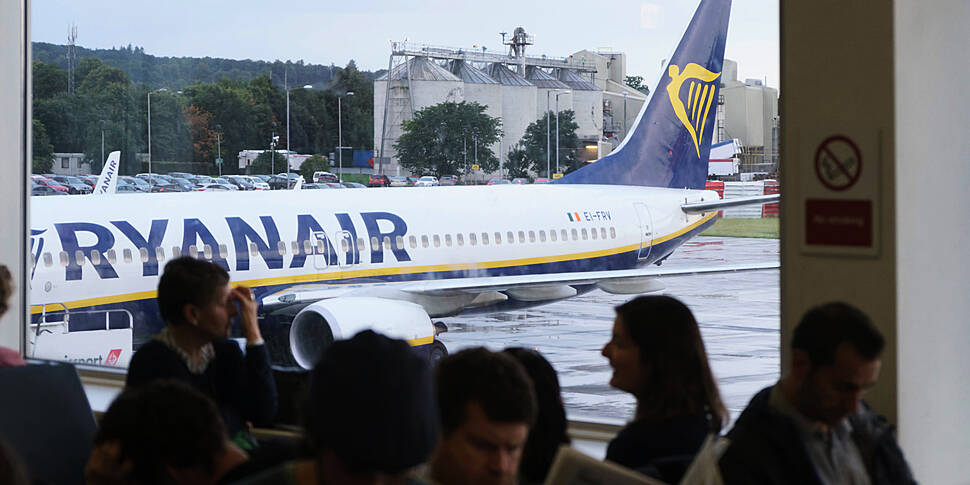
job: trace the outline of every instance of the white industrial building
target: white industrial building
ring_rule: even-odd
[[[718,103],[717,126],[714,143],[734,139],[740,140],[742,146],[741,165],[741,172],[771,173],[777,171],[778,155],[778,89],[765,86],[761,79],[747,79],[743,82],[738,80],[738,67],[736,61],[725,59],[721,76],[722,82]]]

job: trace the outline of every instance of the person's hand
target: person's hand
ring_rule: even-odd
[[[119,485],[133,483],[131,475],[133,465],[131,460],[121,460],[121,445],[116,441],[109,441],[98,445],[93,448],[88,462],[85,468],[85,480],[88,485]]]
[[[239,307],[239,312],[242,330],[248,344],[262,343],[262,337],[258,326],[257,313],[257,305],[252,290],[248,287],[242,285],[232,289],[230,296],[231,301],[238,303]]]

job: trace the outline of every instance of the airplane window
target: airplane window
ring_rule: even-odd
[[[607,239],[607,234],[606,229],[605,227],[601,227],[600,230],[600,235],[603,240]]]
[[[410,235],[412,236],[409,236],[409,244],[412,249],[416,249],[418,245],[417,243],[417,239],[414,235]]]
[[[404,249],[405,245],[403,236],[396,236],[395,241],[397,250],[398,249]]]
[[[392,248],[391,240],[389,236],[385,236],[383,239],[383,248],[386,250],[391,250]]]
[[[123,250],[123,259],[126,264],[130,264],[132,261],[132,254],[130,249],[127,248]]]
[[[474,246],[477,245],[477,234],[475,233],[469,233],[469,241],[470,245]]]
[[[458,246],[463,246],[464,244],[464,240],[463,235],[462,233],[458,233],[457,235],[456,233],[456,242]]]
[[[421,243],[423,248],[428,248],[429,246],[429,240],[427,235],[422,235],[421,238]]]
[[[582,228],[582,238],[583,240],[587,240],[588,238],[588,232],[586,228]]]
[[[75,260],[77,265],[83,266],[86,262],[83,251],[79,250],[75,250]]]
[[[445,234],[445,242],[446,246],[451,247],[452,245],[452,239],[451,234]]]
[[[434,247],[436,248],[440,247],[441,243],[439,235],[435,234],[434,236],[433,234]]]
[[[143,248],[139,248],[139,254],[141,262],[144,263],[148,262],[149,258],[149,254],[148,253],[147,248],[141,247]]]
[[[594,240],[598,239],[597,238],[597,230],[596,228],[592,228],[591,231],[591,238]]]
[[[518,231],[518,237],[519,243],[525,243],[525,235],[524,231]]]
[[[92,264],[96,265],[100,265],[101,259],[100,252],[97,250],[92,250],[91,255],[90,254]]]
[[[300,247],[299,242],[295,240],[291,242],[292,254],[296,255],[301,253],[300,252]]]
[[[105,254],[106,258],[110,264],[114,265],[117,262],[116,253],[114,249],[109,249]]]
[[[325,248],[325,244],[323,239],[317,239],[315,248],[317,254],[321,254],[325,253],[326,249]],[[346,240],[342,240],[343,246],[343,251],[346,251],[348,246]]]
[[[539,241],[542,242],[546,242],[546,234],[544,230],[540,230],[539,233]]]
[[[615,239],[616,237],[616,231],[614,227],[610,227],[609,232],[610,230],[610,237],[611,239]]]
[[[164,253],[164,248],[160,247],[157,247],[155,253],[156,251],[156,260],[161,261],[165,259]]]
[[[362,250],[365,246],[365,241],[363,237],[358,237],[357,240],[357,245],[358,250]]]
[[[211,245],[207,244],[203,246],[203,257],[206,259],[212,259],[213,255],[213,249]],[[146,262],[145,256],[143,256],[143,262]],[[147,250],[146,253],[147,255]]]
[[[499,232],[495,232],[494,235],[495,244],[501,244],[502,242],[501,233]]]
[[[535,243],[536,241],[536,236],[535,231],[531,230],[529,232],[529,242],[531,243]]]
[[[487,232],[483,232],[481,235],[482,244],[484,245],[488,245],[489,243],[489,239],[488,234]]]
[[[571,232],[572,238],[574,241],[578,240],[578,231],[575,229],[571,229]]]
[[[371,237],[371,241],[370,242],[372,251],[376,251],[380,248],[380,244],[379,240],[375,237]]]
[[[313,252],[313,245],[311,241],[306,239],[303,243],[304,254],[312,254]]]
[[[349,240],[346,238],[341,238],[340,244],[342,252],[347,253],[349,250]],[[319,251],[322,253],[324,252],[323,244],[321,240]]]
[[[43,254],[43,258],[45,267],[51,267],[53,264],[53,258],[51,254],[52,253],[47,252]]]
[[[66,252],[62,251],[59,254],[59,261],[61,266],[64,267],[68,266],[68,256]]]
[[[508,231],[506,235],[506,241],[510,244],[514,243],[514,235],[512,231]]]
[[[551,242],[557,242],[557,231],[554,229],[549,231],[551,232],[549,233]]]
[[[285,255],[286,253],[286,246],[285,242],[281,241],[279,241],[277,245],[277,250],[279,255]]]

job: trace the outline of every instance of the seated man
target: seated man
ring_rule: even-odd
[[[809,310],[795,329],[792,341],[791,370],[777,384],[758,393],[743,412],[728,436],[732,443],[719,462],[725,484],[882,484],[915,483],[909,468],[895,440],[893,428],[861,401],[864,393],[875,384],[879,374],[884,338],[864,313],[846,303],[830,303]]]
[[[201,393],[180,382],[172,380],[160,380],[135,389],[126,390],[113,402],[103,417],[100,428],[95,438],[95,447],[86,470],[86,482],[90,485],[112,485],[162,483],[181,484],[215,484],[230,470],[247,461],[247,454],[231,442],[215,405]]]
[[[372,485],[403,485],[415,482],[410,477],[413,468],[427,460],[438,438],[437,414],[432,398],[431,370],[426,359],[416,354],[406,342],[388,338],[369,330],[359,333],[350,340],[337,341],[327,348],[312,373],[307,407],[306,429],[307,447],[311,455],[309,459],[293,462],[237,483],[250,485],[267,484],[301,484],[314,485],[322,483]]]
[[[519,465],[529,432],[536,419],[537,407],[533,384],[523,368],[515,359],[506,354],[492,352],[484,348],[471,348],[441,359],[437,369],[437,396],[442,425],[442,437],[432,456],[428,472],[432,481],[443,485],[514,484],[518,479]]]
[[[217,404],[231,436],[240,444],[249,445],[247,421],[259,426],[270,426],[276,414],[277,392],[266,349],[257,323],[257,304],[251,289],[244,287],[230,288],[228,273],[219,265],[189,257],[180,257],[167,263],[159,281],[157,298],[160,313],[166,324],[164,329],[135,353],[130,364],[126,385],[134,387],[159,379],[176,379],[189,384],[204,393]],[[245,357],[235,341],[229,340],[232,317],[239,315],[241,330],[246,339]]]

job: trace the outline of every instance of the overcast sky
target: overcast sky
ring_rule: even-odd
[[[627,75],[643,75],[650,88],[657,83],[661,61],[672,53],[699,2],[695,0],[666,0],[597,2],[570,0],[531,3],[518,0],[498,0],[474,2],[427,0],[420,3],[382,0],[258,2],[248,0],[140,2],[100,0],[32,0],[32,39],[65,45],[70,23],[78,24],[78,45],[92,49],[131,45],[144,47],[148,55],[296,61],[341,66],[353,58],[361,69],[374,70],[388,67],[389,39],[463,48],[485,45],[490,52],[502,52],[500,31],[510,32],[520,25],[537,38],[527,55],[566,56],[582,49],[608,48],[627,53]],[[725,56],[739,62],[739,78],[767,79],[768,85],[778,87],[778,0],[734,0]]]

